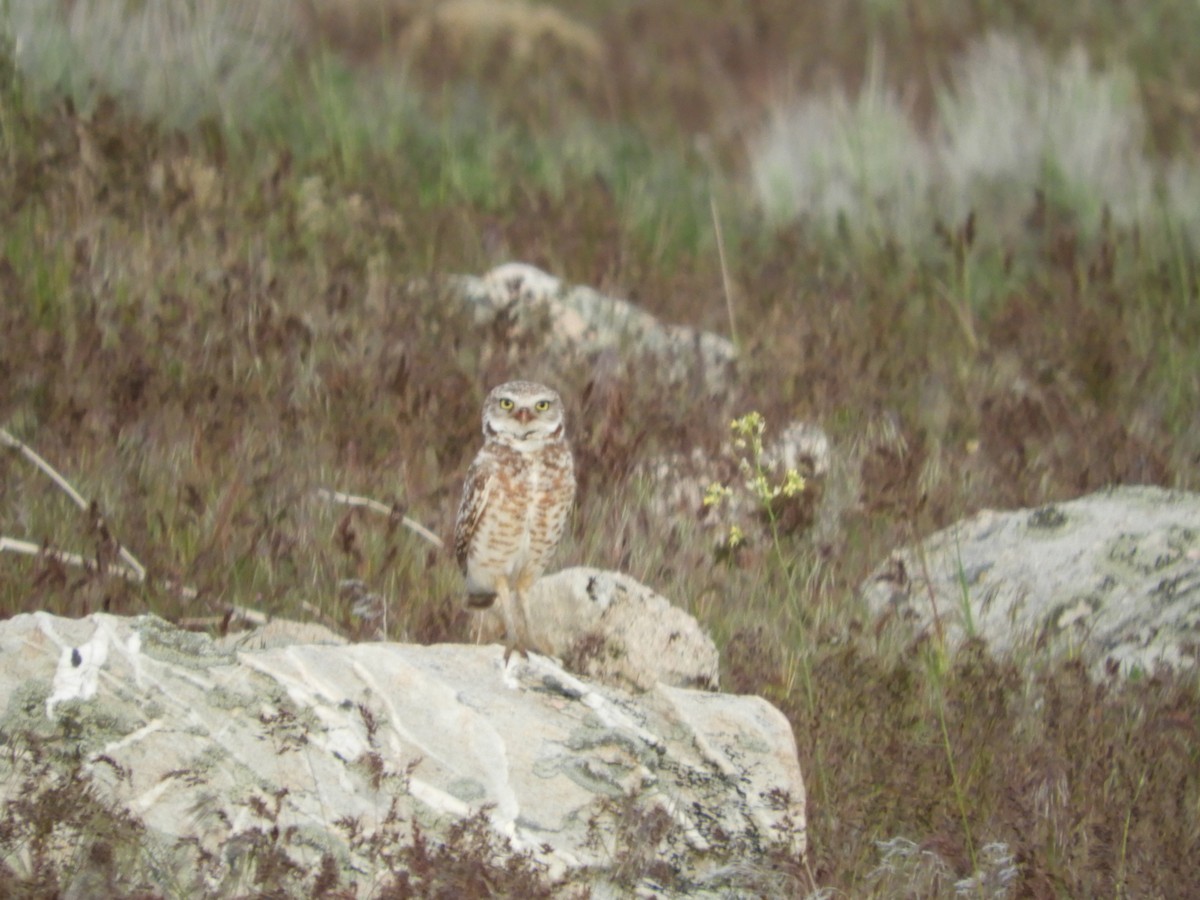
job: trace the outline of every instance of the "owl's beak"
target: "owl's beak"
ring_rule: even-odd
[[[527,408],[523,407],[518,409],[514,412],[514,417],[520,424],[528,424],[534,417],[533,412]]]

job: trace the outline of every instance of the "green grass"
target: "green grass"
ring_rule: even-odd
[[[721,645],[725,688],[767,696],[791,719],[809,787],[810,888],[884,898],[923,883],[929,896],[950,896],[976,866],[998,878],[1006,852],[1017,862],[1013,896],[1171,896],[1192,877],[1200,836],[1200,752],[1194,676],[1147,675],[1129,684],[1091,684],[1078,660],[993,659],[974,641],[957,652],[866,615],[855,589],[893,549],[983,507],[1037,506],[1121,482],[1200,489],[1200,306],[1194,214],[1164,195],[1149,219],[1102,216],[1103,178],[1086,190],[1040,170],[962,193],[973,202],[942,221],[858,207],[825,225],[759,209],[750,150],[784,95],[820,105],[836,84],[851,111],[866,89],[896,99],[892,124],[925,142],[966,47],[996,26],[1041,35],[1052,62],[1083,34],[1093,68],[1075,71],[1098,109],[1115,83],[1144,121],[1139,164],[1192,190],[1198,182],[1186,116],[1200,69],[1177,45],[1193,22],[1179,5],[1015,12],[992,4],[871,4],[840,12],[788,5],[564,4],[614,47],[602,96],[560,85],[549,95],[525,78],[367,60],[305,45],[277,60],[279,76],[221,87],[191,78],[203,113],[173,120],[96,67],[73,70],[60,42],[45,72],[32,71],[27,42],[0,59],[0,423],[51,461],[105,516],[109,530],[149,567],[151,582],[138,586],[37,559],[0,555],[0,611],[157,613],[171,619],[221,616],[230,603],[328,624],[357,640],[470,640],[456,567],[405,528],[315,498],[319,486],[391,501],[445,536],[478,438],[478,405],[491,384],[541,367],[538,350],[480,330],[425,278],[519,259],[634,300],[666,319],[727,333],[730,309],[712,221],[715,197],[742,360],[738,381],[721,393],[658,385],[647,363],[614,375],[579,363],[558,377],[580,470],[580,500],[560,562],[623,569],[697,615]],[[755,410],[771,435],[795,418],[822,423],[834,445],[817,523],[762,511],[737,549],[719,544],[731,524],[709,509],[664,510],[636,467],[652,457],[727,445],[730,420]],[[91,556],[107,552],[102,534],[39,473],[11,452],[0,453],[0,534]],[[893,168],[860,157],[833,161],[898,192]],[[862,35],[880,46],[877,69],[862,71]],[[804,67],[815,53],[829,63],[823,75]],[[97,831],[93,803],[78,829]]]

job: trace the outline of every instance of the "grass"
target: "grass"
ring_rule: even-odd
[[[579,363],[557,371],[580,473],[579,505],[560,561],[623,569],[697,614],[721,645],[725,688],[767,696],[793,723],[809,788],[808,891],[868,896],[981,894],[1068,896],[1171,896],[1193,881],[1200,840],[1200,739],[1195,675],[1155,673],[1129,683],[1091,683],[1080,661],[990,657],[975,641],[958,651],[866,617],[855,590],[893,548],[985,507],[1037,506],[1121,482],[1200,489],[1200,279],[1197,275],[1193,104],[1200,70],[1176,45],[1198,25],[1180,4],[1022,11],[936,2],[795,10],[792,4],[603,4],[561,3],[608,47],[605,91],[451,67],[421,57],[400,68],[375,49],[318,48],[293,36],[256,81],[180,62],[197,97],[166,114],[163,87],[139,96],[124,67],[105,74],[103,53],[74,64],[64,37],[34,44],[25,7],[0,3],[17,41],[0,60],[0,425],[37,450],[72,482],[152,574],[144,585],[87,573],[46,558],[0,555],[0,611],[156,613],[172,619],[222,616],[229,604],[326,623],[357,640],[469,640],[455,566],[399,523],[317,499],[319,486],[375,497],[446,535],[478,433],[478,407],[487,388],[510,376],[551,374],[534,341],[481,331],[426,279],[519,259],[634,300],[665,319],[737,335],[743,366],[727,392],[658,385],[647,362],[623,374]],[[834,448],[814,516],[777,515],[769,501],[732,548],[720,509],[665,507],[639,465],[699,448],[714,458],[730,440],[729,422],[756,411],[771,437],[794,419],[821,423]],[[802,149],[846,174],[853,199],[827,218],[762,208],[754,149],[798,108],[823,125]],[[94,557],[112,550],[105,535],[22,457],[0,453],[0,534]],[[1108,135],[1125,165],[1119,177],[1040,157],[1038,101],[1071,96],[1088,123],[1066,133]],[[980,176],[998,96],[1009,96],[1033,161]],[[870,161],[881,126],[925,162]],[[985,74],[1009,51],[1025,62],[1021,81]],[[442,850],[429,844],[411,851],[431,885]],[[933,206],[911,188],[946,182],[955,192]],[[43,826],[5,817],[0,844]],[[77,829],[93,835],[106,813],[89,801]],[[10,868],[0,882],[35,893],[37,885]],[[1039,33],[1045,48],[994,35]],[[117,846],[109,870],[137,868]],[[653,861],[630,855],[629,883]],[[864,71],[862,35],[879,48]]]
[[[1083,47],[1076,46],[1060,61],[1009,35],[989,33],[954,61],[951,77],[936,93],[935,117],[924,136],[911,106],[884,81],[882,53],[875,48],[856,97],[849,99],[837,88],[827,97],[808,97],[773,108],[771,121],[750,149],[750,168],[762,206],[776,219],[801,218],[827,233],[843,233],[872,244],[891,236],[924,259],[943,222],[979,224],[979,238],[994,250],[998,242],[1018,240],[1027,229],[1028,199],[1037,193],[1046,205],[1065,214],[1080,233],[1093,239],[1104,221],[1154,234],[1159,230],[1164,206],[1173,222],[1189,221],[1199,195],[1165,190],[1177,167],[1170,160],[1160,165],[1146,155],[1146,119],[1132,75],[1126,69],[1094,70]]]

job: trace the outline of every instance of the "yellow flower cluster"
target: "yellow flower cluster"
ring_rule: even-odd
[[[771,502],[780,497],[791,498],[803,493],[807,486],[806,480],[797,470],[790,468],[784,473],[781,481],[773,481],[768,475],[764,458],[763,439],[766,423],[760,412],[753,411],[729,423],[734,436],[733,447],[744,454],[738,465],[748,480],[749,487],[759,503],[763,506],[774,529],[775,523]],[[732,488],[717,482],[707,485],[702,503],[706,507],[716,506],[733,496]],[[741,527],[731,524],[726,544],[731,549],[743,544],[746,539]]]

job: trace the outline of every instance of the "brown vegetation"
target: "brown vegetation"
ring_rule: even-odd
[[[1011,896],[1180,896],[1200,879],[1200,727],[1194,674],[1092,684],[1075,661],[996,660],[974,645],[947,659],[944,649],[864,619],[854,589],[891,549],[980,508],[1043,504],[1118,483],[1200,486],[1198,277],[1194,252],[1166,252],[1115,228],[1085,240],[1068,215],[1029,197],[1029,234],[992,259],[949,242],[944,256],[917,264],[892,247],[829,246],[799,225],[771,233],[745,226],[727,239],[743,365],[737,383],[720,396],[658,385],[649,366],[626,376],[582,365],[560,385],[581,473],[577,515],[560,561],[623,569],[698,613],[722,645],[726,689],[764,694],[791,718],[809,788],[810,887],[890,896],[904,881],[880,882],[877,841],[904,836],[939,854],[953,878],[970,876],[986,842],[1005,842],[1018,865]],[[0,89],[0,423],[55,463],[104,516],[81,516],[14,453],[0,452],[0,532],[105,559],[111,534],[136,552],[151,574],[144,586],[40,558],[0,557],[0,610],[224,617],[231,604],[332,624],[353,639],[470,640],[454,564],[397,524],[315,499],[318,486],[375,496],[445,535],[474,449],[481,398],[494,383],[536,371],[537,359],[486,352],[506,335],[482,333],[425,276],[485,269],[516,258],[630,298],[666,319],[727,332],[721,264],[704,240],[646,232],[603,177],[569,177],[561,190],[528,180],[517,162],[503,197],[455,193],[431,202],[420,150],[350,166],[333,155],[306,157],[262,134],[163,133],[109,103],[83,113],[64,103],[35,110],[7,70]],[[745,128],[781,71],[807,83],[861,71],[859,42],[813,39],[863,27],[855,13],[818,5],[754,2],[732,16],[724,4],[573,4],[607,49],[610,81],[602,96],[572,95],[589,114],[641,127],[680,147],[698,132],[716,135],[720,160],[737,160]],[[796,418],[822,422],[859,481],[832,534],[815,544],[805,522],[782,533],[790,569],[773,566],[763,544],[723,556],[688,523],[655,521],[632,471],[647,455],[721,446],[732,418],[754,408],[774,427]],[[883,39],[889,65],[928,104],[930,72],[979,27],[983,13],[935,3],[899,6]],[[1145,76],[1151,118],[1164,145],[1188,140],[1168,127],[1196,76],[1162,71],[1166,50]],[[445,888],[447,850],[417,844],[387,896],[431,895]],[[1000,286],[965,318],[946,303],[967,269]],[[463,872],[464,884],[530,886],[537,872],[523,859],[510,868]],[[31,826],[35,852],[52,807],[26,820],[12,807],[0,821],[0,846]],[[45,872],[12,888],[32,897],[59,885]],[[520,106],[519,79],[501,83],[501,106]],[[478,849],[485,838],[468,822],[454,839]],[[89,794],[71,821],[95,812]],[[930,892],[953,894],[944,877]]]

